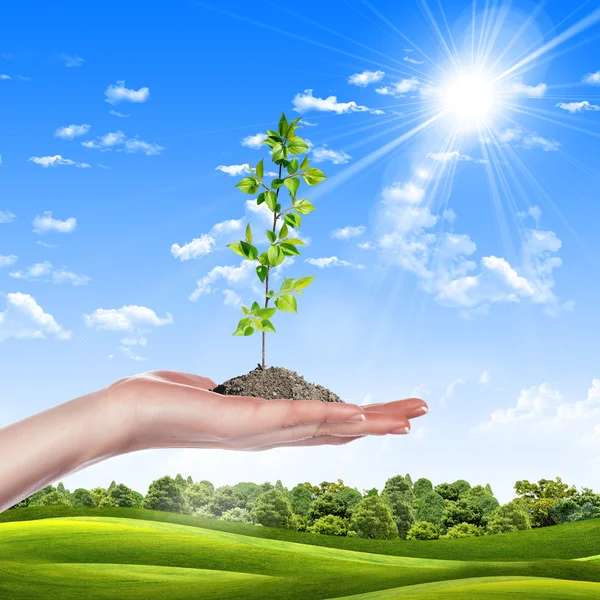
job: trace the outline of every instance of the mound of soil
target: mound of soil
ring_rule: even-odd
[[[344,402],[336,394],[320,385],[310,383],[297,373],[287,369],[276,367],[263,368],[259,366],[247,374],[233,378],[216,387],[213,391],[225,395],[231,395],[257,397],[268,399],[313,400],[327,402]]]

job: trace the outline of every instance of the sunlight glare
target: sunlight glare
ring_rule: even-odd
[[[458,73],[441,89],[440,98],[443,109],[455,118],[460,129],[468,129],[477,128],[482,124],[490,119],[493,114],[496,104],[496,91],[492,79],[476,73]]]

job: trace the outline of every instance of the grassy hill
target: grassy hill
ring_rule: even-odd
[[[564,600],[600,597],[600,560],[574,560],[600,555],[600,521],[591,521],[539,530],[479,538],[428,542],[389,542],[311,535],[140,509],[71,509],[67,507],[40,507],[7,511],[0,515],[0,598],[25,600],[30,598],[85,599],[107,598],[172,600],[192,598],[303,599],[347,598],[377,600],[400,598],[430,599],[553,598]]]

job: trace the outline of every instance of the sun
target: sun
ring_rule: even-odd
[[[462,130],[478,129],[492,118],[497,107],[498,94],[492,78],[480,73],[458,72],[449,78],[439,91],[439,100],[443,111],[453,118],[457,127]]]

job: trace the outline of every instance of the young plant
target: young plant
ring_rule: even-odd
[[[327,177],[318,169],[309,167],[309,158],[306,154],[300,163],[296,156],[308,152],[309,148],[306,142],[296,134],[301,117],[289,122],[282,112],[277,131],[268,130],[266,139],[262,142],[270,147],[272,162],[278,166],[278,176],[267,185],[264,180],[265,173],[264,159],[260,160],[254,169],[249,165],[250,175],[235,186],[249,195],[258,194],[256,201],[257,205],[265,204],[273,215],[272,229],[265,230],[269,247],[261,255],[253,243],[253,235],[250,224],[247,225],[245,239],[227,246],[248,261],[257,262],[256,273],[265,290],[264,308],[255,301],[250,308],[241,306],[244,316],[240,321],[233,335],[250,336],[259,330],[262,334],[262,367],[265,368],[265,333],[276,331],[271,321],[277,310],[297,313],[297,301],[294,294],[302,295],[303,291],[315,277],[303,277],[299,279],[285,278],[278,292],[270,288],[270,270],[283,264],[288,257],[301,256],[298,247],[306,244],[292,233],[300,229],[302,217],[316,209],[309,201],[296,197],[302,180],[309,186],[319,185]],[[280,201],[280,192],[284,187],[290,195],[291,205],[284,209]],[[268,307],[272,299],[274,306]]]

